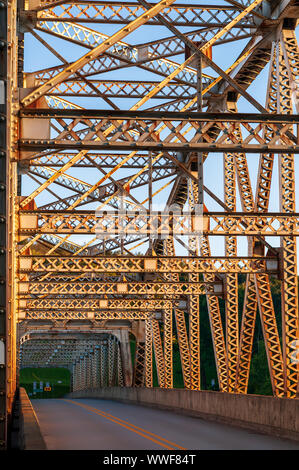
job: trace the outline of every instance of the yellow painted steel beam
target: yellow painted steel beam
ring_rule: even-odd
[[[156,310],[168,308],[172,305],[171,301],[164,299],[155,299],[148,298],[144,299],[124,298],[114,299],[112,298],[96,299],[87,298],[83,299],[74,298],[70,297],[71,298],[59,298],[31,299],[26,302],[26,307],[23,303],[23,308],[33,310],[37,310],[41,309],[46,310],[53,310],[60,309],[58,310],[73,309],[84,310],[88,309],[103,310],[107,309],[112,310],[122,309],[123,310],[130,309],[151,310]]]
[[[189,283],[184,281],[178,282],[161,282],[157,281],[153,282],[149,281],[145,282],[98,282],[100,281],[92,282],[81,282],[77,279],[72,278],[69,280],[55,282],[51,279],[46,281],[37,280],[26,281],[22,279],[19,283],[19,290],[20,298],[25,300],[29,295],[34,294],[44,295],[53,294],[71,295],[86,294],[123,294],[152,295],[160,295],[171,294],[184,295],[195,294],[199,295],[208,294],[223,294],[221,282],[206,283],[208,282]]]
[[[253,275],[247,275],[246,280],[245,293],[243,307],[237,362],[235,370],[235,383],[230,383],[230,388],[239,393],[247,393],[252,354],[252,350],[255,326],[257,306],[257,297]],[[246,154],[236,154],[233,156],[240,195],[242,210],[248,212],[254,210],[254,200],[247,162]],[[229,112],[237,112],[237,107],[236,102],[227,102]],[[241,142],[242,136],[240,126],[236,126],[236,136]],[[252,239],[248,237],[248,243],[249,247],[248,254],[252,254]],[[246,223],[249,222],[247,218],[250,214],[246,214]],[[233,206],[235,206],[235,201],[233,200]],[[259,222],[259,227],[262,227]]]
[[[239,329],[238,306],[238,281],[237,274],[230,273],[226,275],[226,302],[225,306],[226,310],[226,343],[227,353],[228,375],[228,391],[233,392],[235,387],[238,357],[239,353]],[[230,153],[224,153],[224,201],[226,205],[232,212],[236,210],[236,176],[234,155]],[[225,239],[225,252],[226,256],[237,256],[237,241],[235,236],[227,236]]]
[[[289,234],[281,238],[282,258],[283,262],[282,287],[282,320],[283,342],[283,355],[286,378],[286,394],[288,398],[297,396],[297,390],[299,378],[299,367],[297,363],[294,359],[294,350],[298,344],[299,336],[299,314],[298,291],[297,254],[296,238],[289,233]],[[298,94],[298,86],[294,90],[291,84],[294,84],[291,65],[294,58],[293,50],[287,46],[284,56],[282,45],[288,42],[289,35],[283,34],[285,41],[277,47],[278,50],[276,55],[279,63],[277,67],[277,82],[279,102],[277,105],[279,111],[289,114],[293,112],[293,99],[294,94]],[[284,154],[279,157],[280,189],[280,205],[283,212],[288,213],[296,210],[295,191],[295,163],[293,154]],[[299,53],[297,44],[297,59],[296,63],[299,64]],[[298,106],[295,99],[295,105]]]
[[[173,388],[173,320],[172,307],[164,310],[163,332],[164,354],[164,388]]]
[[[258,273],[271,272],[276,273],[278,269],[277,258],[257,257],[212,257],[208,258],[204,257],[131,257],[95,257],[85,256],[77,257],[47,256],[49,257],[31,255],[31,257],[25,256],[19,257],[19,273],[42,272],[62,273],[91,272],[101,272],[105,273],[110,272],[130,272],[134,273],[139,272],[180,273],[206,273],[210,272],[253,273]],[[272,266],[273,261],[276,265]]]
[[[149,319],[154,314],[142,311],[126,310],[119,309],[116,311],[109,310],[105,311],[89,309],[79,310],[80,309],[71,310],[73,309],[65,310],[53,310],[49,309],[25,310],[20,309],[18,316],[19,321],[28,320],[85,320],[127,320],[136,321]]]
[[[156,230],[156,235],[173,235],[197,235],[201,232],[206,235],[221,236],[284,236],[288,235],[299,236],[299,214],[294,212],[284,213],[268,213],[264,214],[241,212],[243,213],[206,213],[202,215],[195,216],[193,212],[184,211],[180,214],[169,214],[169,211],[148,214],[147,210],[141,211],[138,206],[136,211],[127,211],[122,215],[105,209],[105,213],[101,213],[101,209],[106,206],[106,200],[95,213],[94,211],[54,211],[38,210],[34,211],[26,210],[18,211],[21,217],[19,231],[20,235],[30,235],[39,233],[56,234],[59,229],[59,234],[97,234],[97,236],[108,236],[120,234],[119,224],[123,220],[122,234],[128,235],[132,234],[153,235],[153,230]],[[96,240],[94,238],[77,250],[77,254]],[[33,228],[31,221],[35,216],[39,225]],[[67,239],[67,237],[58,241],[58,247]]]
[[[152,326],[151,319],[146,319],[145,322],[145,386],[149,388],[153,388],[153,351],[152,330]]]
[[[155,355],[155,359],[157,371],[158,383],[161,388],[165,388],[165,366],[164,355],[162,345],[160,329],[159,323],[156,319],[152,319],[152,330],[154,350]]]
[[[191,388],[190,365],[190,353],[189,344],[186,326],[185,317],[185,312],[175,307],[175,313],[176,327],[178,339],[180,354],[181,364],[185,388],[189,389]]]

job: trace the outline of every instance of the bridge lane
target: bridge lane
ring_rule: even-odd
[[[127,404],[106,400],[88,399],[64,400],[60,399],[50,399],[46,400],[32,400],[48,450],[144,450],[151,450],[188,449],[192,450],[225,449],[290,449],[299,450],[299,444],[289,441],[258,434],[253,432],[174,413],[169,411],[154,409],[137,405]]]

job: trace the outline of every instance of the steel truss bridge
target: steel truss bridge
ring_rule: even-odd
[[[295,201],[295,156],[299,151],[299,53],[296,36],[299,8],[297,0],[239,0],[220,0],[217,6],[184,0],[126,1],[86,0],[1,0],[0,9],[0,326],[1,337],[0,400],[0,443],[4,448],[20,366],[63,366],[71,369],[73,391],[96,386],[152,386],[154,372],[161,388],[173,388],[173,349],[174,333],[178,342],[184,384],[187,389],[200,390],[200,295],[206,298],[220,392],[247,394],[256,318],[260,317],[273,393],[277,397],[295,398],[299,394],[297,357],[299,337],[297,258],[296,239],[299,233],[299,221]],[[270,276],[278,277],[281,288],[281,325],[274,307],[270,286]],[[241,273],[246,279],[244,305],[239,305],[238,290]],[[137,340],[133,367],[129,348],[130,334]]]

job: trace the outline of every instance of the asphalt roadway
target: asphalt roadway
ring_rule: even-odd
[[[93,399],[41,399],[32,401],[46,445],[48,450],[185,450],[263,450],[299,450],[299,443],[259,434],[250,431],[208,421],[198,418],[177,414],[173,412],[107,400]]]

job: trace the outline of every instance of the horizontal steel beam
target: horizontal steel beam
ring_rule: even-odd
[[[103,141],[105,142],[89,141],[72,142],[65,140],[66,141],[54,140],[30,140],[20,139],[19,144],[20,150],[37,152],[46,149],[75,149],[79,151],[84,150],[103,150],[107,149],[116,150],[124,150],[171,151],[175,151],[188,153],[191,152],[200,152],[217,153],[221,152],[242,153],[242,152],[255,154],[262,153],[271,153],[282,154],[286,153],[299,154],[299,145],[267,145],[266,143],[253,145],[233,144],[220,144],[214,143],[210,144],[198,143],[174,143],[152,142],[117,142]]]
[[[299,123],[299,117],[295,114],[245,113],[197,112],[168,112],[146,111],[115,110],[81,109],[27,108],[22,108],[19,113],[20,117],[35,118],[33,117],[45,118],[66,117],[64,118],[99,119],[124,120],[136,119],[134,120],[156,120],[160,121],[165,120],[180,121],[184,120],[200,122],[207,122],[211,121],[215,122],[260,123]]]
[[[223,294],[222,282],[217,281],[211,283],[199,282],[153,282],[149,280],[142,282],[85,282],[73,281],[57,282],[49,281],[23,281],[19,282],[19,292],[21,300],[27,299],[32,300],[31,295],[77,295],[94,295],[105,294],[148,295],[179,295],[183,296],[193,294],[199,295],[210,294]]]
[[[217,235],[226,236],[230,235],[247,236],[255,235],[272,236],[284,236],[288,235],[299,236],[299,213],[269,213],[265,214],[255,213],[205,213],[201,215],[185,211],[180,214],[172,214],[168,212],[148,212],[145,208],[144,212],[127,211],[123,214],[116,211],[104,211],[99,212],[91,211],[60,211],[20,210],[20,235],[30,235],[43,233],[78,234],[95,234],[100,238],[118,235],[122,237],[129,235],[141,235],[156,238],[167,235]]]
[[[91,311],[95,310],[101,314],[101,310],[107,309],[112,310],[132,310],[136,309],[143,310],[156,310],[168,308],[171,308],[172,304],[171,300],[157,299],[92,299],[88,297],[83,299],[74,298],[64,299],[66,298],[46,299],[32,299],[21,302],[21,309],[28,311],[29,310],[43,311],[52,310],[60,310],[62,311],[66,309],[73,310],[79,310],[83,312],[86,310]]]
[[[56,110],[38,110],[32,111],[27,109],[22,119],[24,126],[19,143],[20,149],[24,151],[35,151],[46,149],[108,150],[113,149],[130,151],[135,150],[170,150],[184,152],[198,151],[211,152],[240,152],[257,153],[261,152],[280,153],[299,153],[298,139],[293,133],[294,124],[299,122],[298,116],[292,115],[279,115],[265,114],[189,113],[180,113],[174,112],[168,113],[146,112],[113,112],[89,110],[85,119],[90,119],[83,130],[81,122],[84,118],[81,111],[78,115],[76,110],[60,110],[55,114]],[[49,139],[31,139],[30,129],[34,124],[31,118],[38,119],[43,118],[48,120],[55,119],[52,123],[55,127],[56,135]],[[70,117],[76,120],[76,115],[81,117],[71,125],[66,126],[59,120],[59,116]],[[235,126],[238,121],[240,128],[240,136],[242,130],[247,136],[240,140],[236,135]],[[271,140],[264,135],[267,129],[267,136],[271,132]],[[31,120],[26,125],[26,118]]]
[[[141,257],[137,256],[133,257],[104,257],[96,256],[92,257],[86,256],[78,257],[72,256],[68,257],[56,256],[22,256],[19,257],[19,273],[25,273],[42,272],[46,273],[67,272],[93,272],[140,273],[209,273],[225,273],[229,272],[236,273],[253,273],[272,272],[274,273],[278,271],[278,262],[277,258],[269,257],[190,257]]]
[[[32,319],[36,320],[47,319],[51,320],[55,319],[74,320],[91,319],[102,320],[144,320],[152,317],[153,315],[156,319],[156,313],[152,311],[151,312],[145,311],[131,311],[129,310],[125,311],[121,310],[115,311],[105,311],[81,310],[71,309],[61,310],[38,309],[34,310],[19,310],[19,320]]]

